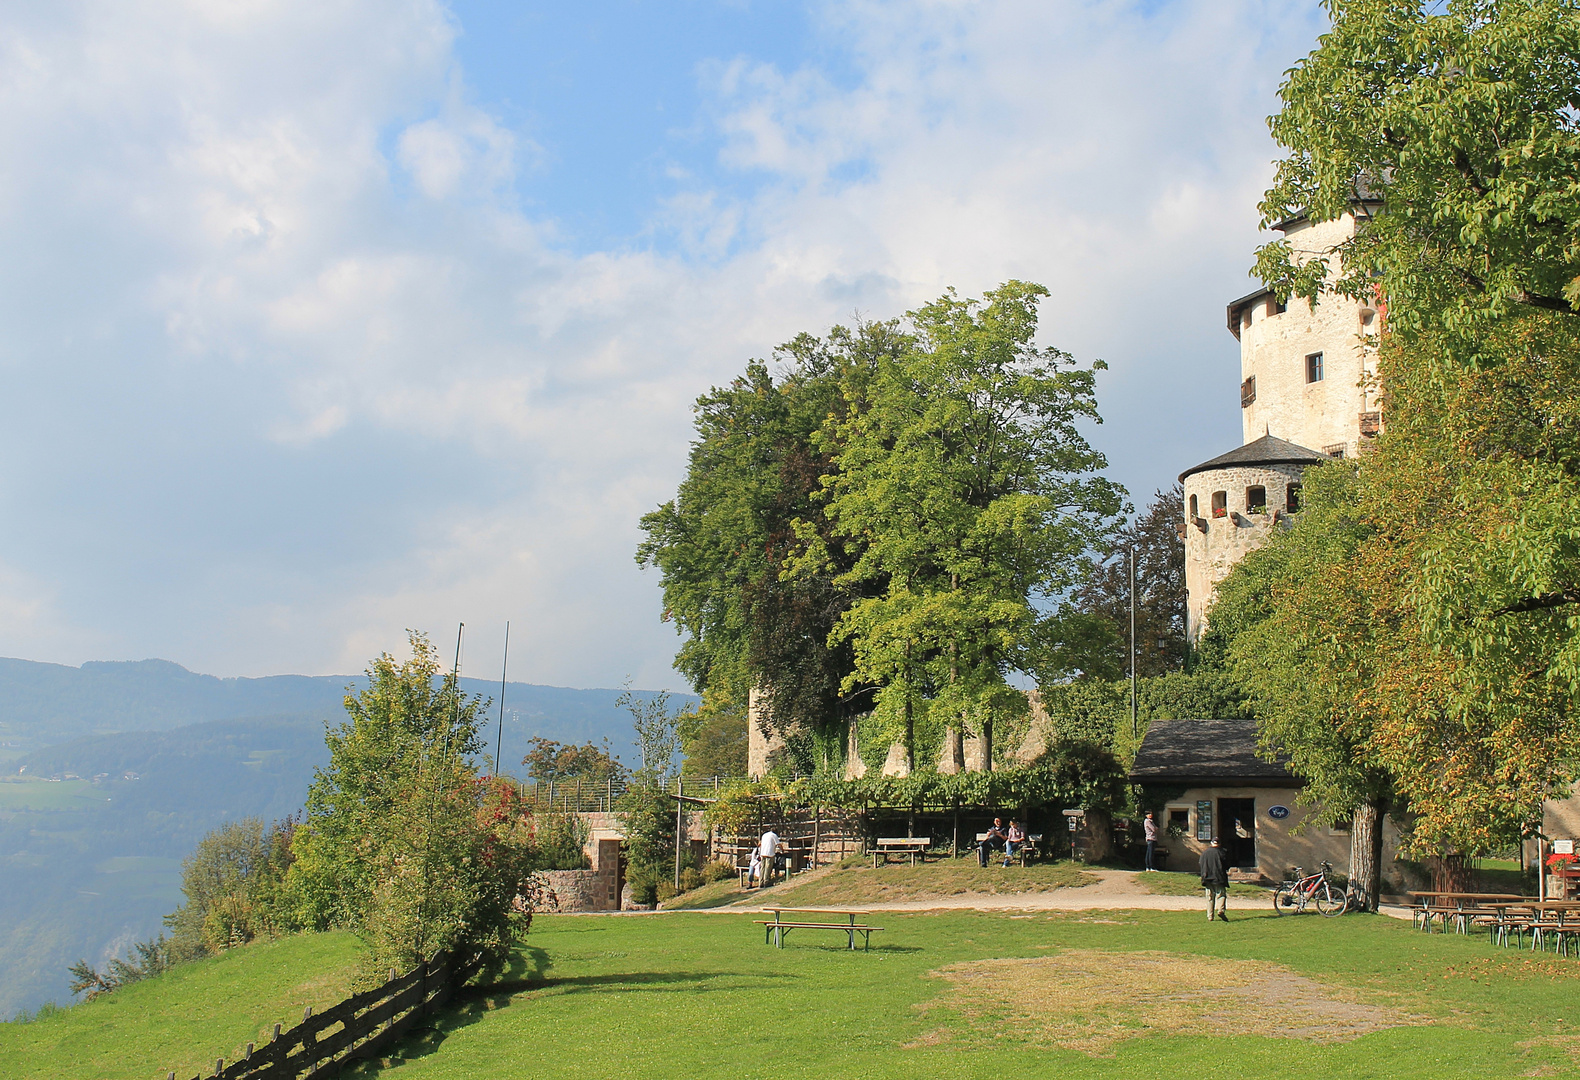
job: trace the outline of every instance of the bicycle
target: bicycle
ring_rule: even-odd
[[[1349,909],[1351,902],[1349,890],[1341,890],[1330,878],[1332,863],[1323,862],[1319,871],[1306,875],[1301,867],[1294,867],[1292,877],[1275,890],[1273,901],[1276,915],[1303,913],[1309,904],[1326,918],[1342,914]]]

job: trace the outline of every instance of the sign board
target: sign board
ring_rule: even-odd
[[[1080,809],[1066,809],[1062,811],[1063,815],[1069,818],[1077,818],[1084,817],[1084,810]]]
[[[1212,805],[1211,800],[1199,800],[1196,805],[1196,840],[1201,841],[1211,841],[1213,834]]]
[[[1574,854],[1574,849],[1575,841],[1572,839],[1555,839],[1552,843],[1552,852],[1555,854]]]
[[[1073,817],[1068,817],[1068,828],[1071,833],[1077,831],[1077,818]]]
[[[1289,817],[1291,812],[1288,807],[1281,805],[1274,805],[1268,808],[1268,815],[1275,819],[1281,820]]]

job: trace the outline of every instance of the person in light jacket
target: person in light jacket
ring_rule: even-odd
[[[1156,844],[1158,837],[1158,829],[1153,812],[1148,811],[1145,816],[1143,827],[1145,846],[1145,871],[1155,871],[1154,861]]]

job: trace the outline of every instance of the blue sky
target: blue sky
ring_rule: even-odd
[[[403,0],[82,0],[6,5],[0,28],[0,378],[0,654],[66,663],[159,656],[218,675],[351,672],[416,626],[445,639],[465,619],[473,663],[494,665],[505,619],[513,620],[513,674],[560,685],[678,686],[655,580],[632,563],[639,514],[671,495],[684,467],[692,399],[797,332],[863,315],[895,316],[952,286],[973,295],[1015,276],[1048,284],[1044,341],[1111,366],[1099,385],[1105,424],[1092,435],[1137,498],[1238,441],[1236,344],[1223,328],[1223,303],[1247,290],[1258,198],[1275,152],[1264,127],[1281,76],[1323,29],[1320,9],[1267,2],[721,3],[493,4]]]

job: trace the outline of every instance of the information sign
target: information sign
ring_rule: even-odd
[[[1213,834],[1212,805],[1211,800],[1199,800],[1196,805],[1197,820],[1196,825],[1196,840],[1201,841],[1211,841]]]
[[[1274,805],[1268,808],[1268,813],[1270,817],[1281,820],[1290,816],[1291,811],[1287,806],[1279,805]]]

